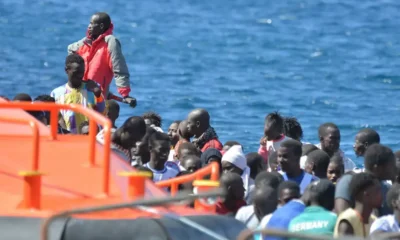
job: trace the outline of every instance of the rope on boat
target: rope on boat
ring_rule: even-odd
[[[226,196],[226,191],[222,189],[218,189],[204,193],[186,195],[179,194],[175,196],[171,197],[156,198],[150,199],[143,199],[125,203],[113,204],[92,207],[88,207],[69,210],[54,213],[49,218],[45,219],[41,227],[41,240],[48,240],[49,228],[52,222],[60,218],[67,217],[74,214],[82,214],[113,210],[125,208],[136,208],[140,206],[155,206],[168,205],[177,202],[188,200],[194,200],[200,198],[211,198],[222,197]]]
[[[230,240],[223,236],[199,224],[185,217],[177,215],[178,214],[168,213],[163,213],[153,208],[149,208],[144,206],[139,206],[138,208],[144,211],[164,216],[164,217],[176,220],[205,234],[214,239],[219,240]]]

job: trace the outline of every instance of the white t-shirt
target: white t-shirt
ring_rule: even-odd
[[[273,214],[274,213],[271,213],[269,214],[265,216],[264,216],[260,222],[259,227],[260,229],[264,229],[267,225]]]
[[[179,172],[173,168],[165,167],[164,168],[164,169],[159,171],[151,168],[149,165],[149,163],[146,163],[144,166],[150,169],[153,173],[153,181],[156,182],[170,179],[176,177],[176,176]]]
[[[284,135],[282,135],[282,137],[280,139],[271,141],[267,141],[266,144],[266,148],[269,154],[272,152],[276,152],[280,147],[281,144],[286,141],[291,139],[291,138]]]
[[[383,216],[375,220],[372,224],[370,228],[370,234],[374,233],[375,231],[388,232],[400,232],[400,229],[399,224],[396,220],[394,215],[385,215],[387,216]]]
[[[235,218],[240,221],[244,223],[248,228],[252,229],[256,229],[258,226],[259,222],[255,214],[253,205],[247,205],[249,206],[244,206],[239,209],[236,214]]]
[[[344,166],[345,170],[345,172],[351,171],[355,168],[357,167],[355,163],[349,158],[345,156],[344,152],[340,149],[339,148],[338,152],[343,159]],[[319,148],[320,149],[321,149],[321,145],[320,143],[315,145],[315,146]]]

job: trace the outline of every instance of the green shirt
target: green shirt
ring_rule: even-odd
[[[303,213],[296,217],[290,222],[289,227],[289,231],[298,233],[309,234],[324,235],[333,236],[333,234],[337,218],[337,216],[335,213],[328,211],[322,207],[316,206],[310,206],[305,209]]]

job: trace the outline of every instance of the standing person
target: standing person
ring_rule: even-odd
[[[380,143],[380,137],[378,133],[374,130],[370,128],[365,128],[360,130],[357,134],[355,138],[355,142],[353,146],[356,156],[359,157],[363,156],[365,152],[369,146],[375,143]]]
[[[278,161],[281,167],[283,172],[284,172],[283,177],[285,181],[293,181],[300,185],[301,193],[303,193],[308,185],[312,182],[318,179],[318,178],[306,172],[300,168],[300,159],[302,152],[302,147],[301,143],[295,140],[290,139],[282,143],[278,151]]]
[[[266,164],[268,164],[268,157],[272,152],[276,152],[279,148],[281,144],[287,140],[291,139],[283,134],[284,121],[282,116],[278,112],[274,112],[269,114],[265,117],[264,128],[264,137],[260,141],[260,146],[258,152],[263,158]]]
[[[400,185],[398,184],[394,184],[388,192],[386,198],[388,204],[391,208],[393,210],[394,214],[392,214],[381,217],[374,221],[370,229],[370,234],[386,233],[393,232],[400,232],[400,228],[399,224],[400,220]]]
[[[331,157],[336,153],[338,153],[342,156],[345,167],[345,171],[352,171],[356,166],[354,162],[350,159],[345,156],[343,151],[341,150],[340,149],[340,142],[341,138],[340,131],[336,124],[332,123],[324,123],[319,127],[318,132],[320,143],[316,145],[316,146],[324,151]]]
[[[113,34],[114,25],[112,24],[110,16],[104,12],[96,12],[91,18],[87,31],[86,37],[68,46],[68,54],[76,53],[83,57],[85,61],[86,67],[83,78],[84,81],[89,80],[93,80],[101,86],[104,97],[109,97],[109,86],[114,76],[119,94],[124,98],[124,101],[132,106],[136,106],[136,99],[129,96],[131,90],[130,87],[129,71],[123,53],[122,55],[121,45],[118,39]]]
[[[165,164],[167,162],[168,156],[170,149],[170,140],[167,134],[155,131],[149,138],[148,146],[150,153],[150,161],[144,165],[146,167],[153,171],[153,181],[156,182],[176,177],[178,174],[180,172],[173,168],[166,167]]]
[[[334,229],[336,224],[337,215],[330,211],[334,208],[334,201],[335,187],[328,179],[323,179],[318,181],[314,182],[310,185],[310,205],[306,207],[303,213],[296,217],[290,222],[289,227],[289,231],[291,232],[309,234],[333,236]],[[291,240],[295,240],[293,237]]]
[[[262,156],[260,155],[256,152],[253,152],[246,154],[246,156],[247,165],[250,169],[250,177],[253,179],[255,179],[257,175],[261,172],[265,171],[265,165]]]
[[[105,102],[100,90],[96,84],[92,81],[88,81],[86,82],[82,81],[85,70],[85,66],[84,59],[77,54],[71,54],[66,57],[65,64],[65,71],[68,77],[68,83],[54,89],[50,95],[55,99],[56,103],[63,104],[79,104],[84,106],[84,107],[93,109],[101,113],[105,112]],[[80,133],[80,125],[89,119],[82,114],[69,110],[62,110],[60,111],[66,125],[66,129],[72,133]]]
[[[349,190],[355,202],[354,208],[349,208],[340,214],[338,217],[334,232],[334,236],[337,237],[347,235],[351,235],[365,238],[369,236],[370,228],[376,217],[372,215],[373,209],[381,206],[382,202],[382,194],[379,180],[373,175],[369,173],[360,173],[353,176],[350,183]]]
[[[178,141],[175,145],[174,149],[175,155],[173,156],[175,161],[179,159],[177,156],[179,147],[182,143],[190,143],[190,138],[194,136],[188,131],[187,122],[187,120],[184,120],[179,123],[177,132],[178,136]]]
[[[374,175],[380,180],[381,184],[381,189],[384,199],[391,185],[387,183],[387,180],[391,180],[395,178],[396,172],[396,164],[395,157],[391,149],[387,147],[380,144],[374,144],[369,146],[364,155],[364,161],[365,171]],[[353,176],[349,174],[344,174],[341,178],[336,185],[335,200],[335,212],[339,214],[354,205],[354,198],[352,198],[349,188],[350,183]],[[384,200],[382,206],[378,207],[379,216],[387,215],[393,213]]]
[[[214,129],[210,124],[210,116],[208,112],[204,109],[195,109],[189,113],[187,120],[187,124],[188,132],[196,138],[192,142],[197,148],[203,152],[209,148],[215,148],[222,151],[222,143],[218,140],[218,136]]]
[[[295,117],[284,117],[283,132],[284,135],[293,139],[301,142],[301,140],[303,137],[303,131],[301,125]]]

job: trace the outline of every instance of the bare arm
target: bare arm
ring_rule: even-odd
[[[354,233],[354,231],[352,227],[348,221],[346,220],[341,220],[339,223],[338,231],[338,235],[340,236],[349,235],[353,235]]]
[[[335,211],[337,215],[338,215],[347,209],[351,207],[349,202],[347,200],[340,198],[336,198],[335,201]]]

